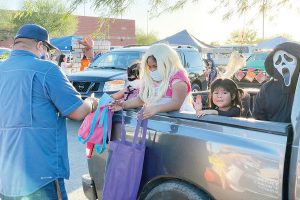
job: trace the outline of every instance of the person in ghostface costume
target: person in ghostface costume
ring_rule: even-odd
[[[265,67],[268,74],[272,77],[269,81],[262,85],[260,91],[257,95],[255,100],[253,112],[253,117],[256,119],[261,120],[283,122],[291,123],[291,114],[295,91],[298,78],[299,74],[300,64],[300,45],[296,43],[287,42],[279,45],[270,53],[266,59],[265,63]]]

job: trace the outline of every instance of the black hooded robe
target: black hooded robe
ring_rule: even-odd
[[[253,114],[252,112],[254,118],[260,120],[272,121],[283,122],[291,122],[291,113],[293,102],[294,94],[289,92],[291,90],[278,80],[271,79],[270,81],[266,83],[261,87],[260,92],[256,96],[254,105]]]
[[[291,114],[294,97],[296,86],[298,80],[300,64],[300,45],[296,43],[287,42],[279,45],[269,54],[265,62],[266,71],[273,78],[262,86],[259,92],[256,96],[254,104],[253,113],[252,113],[254,118],[260,120],[273,121],[280,122],[284,122],[291,123]],[[285,86],[283,78],[273,64],[273,57],[275,52],[282,50],[289,53],[297,58],[297,66],[292,77],[290,86]]]

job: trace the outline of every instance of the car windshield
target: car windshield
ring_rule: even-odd
[[[247,59],[247,63],[249,61],[258,61],[256,60],[264,61],[266,58],[268,54],[269,53],[255,53],[257,54],[253,54]]]
[[[137,60],[140,60],[141,56],[141,53],[139,52],[125,51],[111,51],[101,56],[92,63],[90,64],[89,68],[97,69],[106,68],[125,69],[132,63]]]

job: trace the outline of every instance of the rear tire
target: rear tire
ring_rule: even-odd
[[[173,180],[171,181],[167,181],[162,183],[158,185],[148,192],[143,199],[144,200],[210,200],[211,198],[205,193],[194,186],[181,181]]]

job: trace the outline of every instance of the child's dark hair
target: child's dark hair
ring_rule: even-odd
[[[231,97],[234,96],[235,96],[231,103],[232,106],[236,106],[240,108],[242,111],[242,106],[241,99],[244,93],[242,89],[239,89],[235,82],[232,80],[227,78],[221,79],[223,78],[219,78],[214,81],[213,81],[211,85],[210,92],[209,96],[208,101],[210,108],[214,108],[213,109],[217,107],[213,102],[212,97],[212,95],[215,89],[220,87],[223,88],[230,93]]]
[[[62,53],[59,57],[58,61],[58,65],[61,66],[61,63],[65,61],[63,60],[66,56],[63,54]]]
[[[127,76],[129,81],[133,81],[137,79],[139,79],[140,63],[141,62],[134,62],[134,63],[130,65],[127,69]]]

